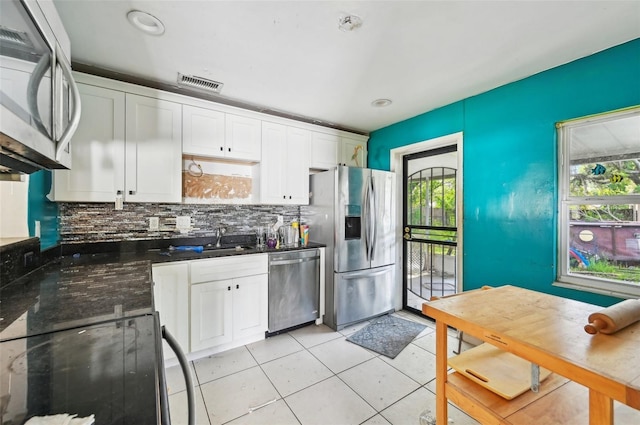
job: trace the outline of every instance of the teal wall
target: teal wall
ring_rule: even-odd
[[[28,218],[29,236],[35,236],[35,221],[41,221],[41,250],[57,245],[59,239],[58,222],[58,209],[57,204],[48,200],[45,196],[50,192],[52,181],[52,173],[49,171],[39,171],[29,176],[28,203]]]
[[[463,282],[465,291],[483,286],[509,284],[602,305],[610,305],[619,299],[551,286],[556,275],[557,146],[555,122],[640,104],[640,38],[630,42],[455,103],[373,132],[370,138],[368,163],[371,168],[390,169],[390,149],[457,132],[463,131],[463,195],[464,223]]]

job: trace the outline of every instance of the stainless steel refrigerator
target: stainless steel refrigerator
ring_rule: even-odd
[[[393,298],[395,283],[395,174],[390,172],[352,167],[339,166],[335,169],[310,175],[310,210],[307,219],[310,225],[310,240],[326,244],[325,273],[325,323],[334,329],[339,330],[349,325],[394,310]]]

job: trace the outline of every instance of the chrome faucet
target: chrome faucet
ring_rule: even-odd
[[[226,229],[222,227],[218,227],[217,232],[217,237],[216,248],[220,248],[221,247],[221,243],[220,243],[222,235],[226,232]]]

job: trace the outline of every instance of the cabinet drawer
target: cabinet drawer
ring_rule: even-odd
[[[193,284],[241,277],[268,273],[268,258],[267,254],[252,254],[248,255],[240,255],[229,257],[209,259],[196,260],[191,263],[191,283]]]

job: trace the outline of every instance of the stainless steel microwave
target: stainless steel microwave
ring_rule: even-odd
[[[70,42],[52,0],[2,0],[0,22],[0,178],[21,173],[29,173],[42,169],[65,169],[71,167],[71,159],[69,141],[77,127],[80,117],[80,97],[71,73],[70,60]]]

